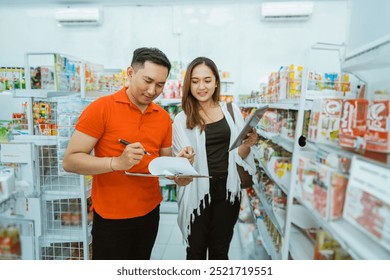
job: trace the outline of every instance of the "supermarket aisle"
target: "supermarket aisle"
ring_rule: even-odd
[[[161,214],[160,219],[160,225],[157,239],[152,252],[151,260],[185,260],[185,246],[182,240],[181,234],[176,220],[178,216],[175,214]],[[266,259],[267,257],[264,250],[261,246],[254,246],[253,237],[252,233],[253,229],[251,225],[237,224],[229,252],[229,257],[231,260],[252,259]]]

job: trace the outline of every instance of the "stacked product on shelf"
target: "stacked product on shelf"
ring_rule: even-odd
[[[274,103],[279,101],[294,100],[298,103],[302,90],[302,76],[305,70],[303,66],[292,64],[288,66],[281,66],[279,70],[271,73],[268,77],[268,84],[260,84],[260,90],[253,96],[246,100],[240,103],[255,106],[259,104],[270,103]],[[307,99],[315,99],[328,97],[337,98],[351,98],[355,97],[355,93],[351,89],[351,83],[349,75],[344,73],[337,73],[331,72],[327,73],[323,73],[312,71],[308,71],[307,83],[307,87],[305,90],[305,95]]]
[[[17,225],[12,225],[12,224],[5,226],[4,227],[1,223],[0,226],[0,260],[14,260],[21,259],[22,254],[21,249],[20,231]]]
[[[97,90],[104,92],[108,92],[112,93],[124,87],[126,83],[127,75],[126,70],[122,70],[118,69],[119,70],[111,69],[104,69],[104,71],[100,72],[98,75],[98,86]]]
[[[15,89],[25,89],[26,83],[25,85],[25,81],[24,72],[25,72],[24,68],[20,67],[1,67],[0,70],[0,95],[2,91],[7,91]]]

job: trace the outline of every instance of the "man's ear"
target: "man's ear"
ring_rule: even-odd
[[[134,68],[130,66],[127,68],[127,74],[128,78],[131,78],[134,73]]]

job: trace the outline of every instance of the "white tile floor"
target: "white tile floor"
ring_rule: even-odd
[[[181,233],[177,224],[177,214],[160,214],[160,225],[156,241],[152,253],[151,260],[185,260],[186,256],[186,252],[184,243],[182,239]],[[247,242],[245,241],[250,234],[246,229],[242,230],[241,225],[237,224],[229,252],[229,259],[233,260],[250,259],[263,259],[267,258],[262,247],[254,254],[251,252],[254,247],[253,238]]]

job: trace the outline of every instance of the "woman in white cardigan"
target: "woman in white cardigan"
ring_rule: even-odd
[[[187,245],[187,259],[228,259],[228,253],[234,227],[238,217],[240,205],[240,179],[237,171],[236,164],[240,165],[251,174],[255,174],[255,166],[253,156],[249,149],[259,140],[256,131],[252,131],[238,148],[228,153],[228,148],[238,135],[245,123],[239,108],[233,103],[234,121],[227,109],[226,103],[220,101],[220,79],[217,67],[213,61],[204,57],[198,57],[191,62],[184,77],[182,104],[183,111],[175,117],[173,127],[173,150],[174,154],[191,145],[195,154],[193,164],[198,173],[212,176],[212,178],[195,178],[189,185],[182,187],[178,187],[177,199],[179,208],[178,221],[183,237]]]

